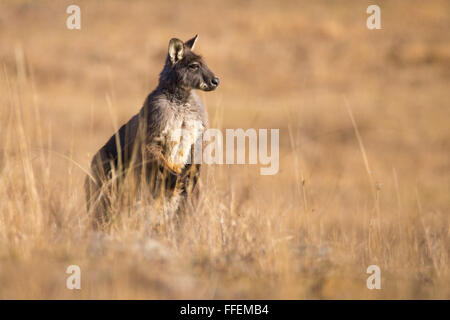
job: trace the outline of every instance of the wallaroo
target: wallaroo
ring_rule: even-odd
[[[175,38],[170,40],[167,57],[156,88],[148,95],[140,111],[118,130],[94,156],[91,165],[91,173],[85,180],[88,213],[92,214],[94,227],[103,227],[112,221],[111,209],[115,206],[115,199],[122,189],[127,179],[132,175],[133,181],[130,185],[137,195],[144,194],[159,203],[164,210],[176,211],[188,204],[197,188],[201,164],[190,161],[194,146],[208,127],[208,118],[206,110],[194,90],[213,91],[219,84],[219,80],[208,67],[202,57],[193,52],[199,35],[185,42]],[[191,134],[172,136],[181,130],[187,131]]]

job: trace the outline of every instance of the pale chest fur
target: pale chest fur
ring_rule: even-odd
[[[163,145],[163,151],[164,155],[169,162],[177,167],[182,168],[187,164],[191,162],[191,151],[194,145],[197,141],[201,142],[203,132],[205,128],[201,118],[198,112],[191,111],[188,107],[185,109],[177,110],[177,112],[173,112],[167,119],[166,125],[162,131],[162,138],[161,140],[165,142]]]

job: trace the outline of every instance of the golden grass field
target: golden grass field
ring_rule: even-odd
[[[4,1],[0,5],[0,299],[229,299],[389,299],[449,299],[450,127],[450,5],[448,1],[273,1]],[[198,33],[200,37],[196,49],[222,81],[217,91],[199,93],[209,112],[212,128],[280,128],[280,171],[275,176],[260,176],[258,165],[220,165],[204,167],[201,182],[203,191],[197,211],[185,217],[181,226],[164,225],[157,230],[146,228],[141,218],[130,215],[105,235],[92,231],[85,207],[83,181],[92,156],[118,128],[140,109],[146,96],[156,85],[172,36],[186,40]],[[366,7],[375,3],[381,6],[382,31],[366,29]],[[75,3],[81,7],[81,30],[66,29],[66,6]],[[373,264],[380,266],[382,274],[382,290],[368,290],[366,268]],[[82,274],[81,290],[66,289],[67,266],[80,265]]]

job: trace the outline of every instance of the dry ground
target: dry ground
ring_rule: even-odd
[[[450,6],[448,1],[374,1],[381,6],[382,30],[371,31],[366,28],[366,1],[260,1],[76,1],[82,9],[82,30],[73,32],[65,27],[66,7],[75,1],[7,1],[0,2],[0,298],[148,298],[281,298],[298,299],[321,298],[450,298],[449,247],[450,171],[449,154]],[[198,50],[222,81],[218,91],[200,94],[210,114],[213,128],[280,128],[280,171],[274,176],[259,176],[259,166],[209,166],[201,178],[204,189],[201,205],[195,214],[187,216],[181,228],[162,227],[157,231],[146,228],[141,218],[131,215],[106,235],[95,234],[88,226],[82,183],[92,155],[118,127],[138,111],[146,95],[155,87],[171,36],[187,39],[199,32]],[[82,271],[82,291],[65,289],[67,265],[78,264]],[[366,268],[373,263],[382,269],[382,290],[366,289]]]

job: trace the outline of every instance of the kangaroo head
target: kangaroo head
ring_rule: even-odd
[[[168,53],[164,72],[168,81],[169,81],[174,85],[186,89],[198,89],[206,91],[214,90],[219,84],[219,80],[209,68],[201,57],[193,52],[194,47],[198,38],[198,34],[195,37],[183,43],[182,41],[176,38],[171,39],[169,43]]]

